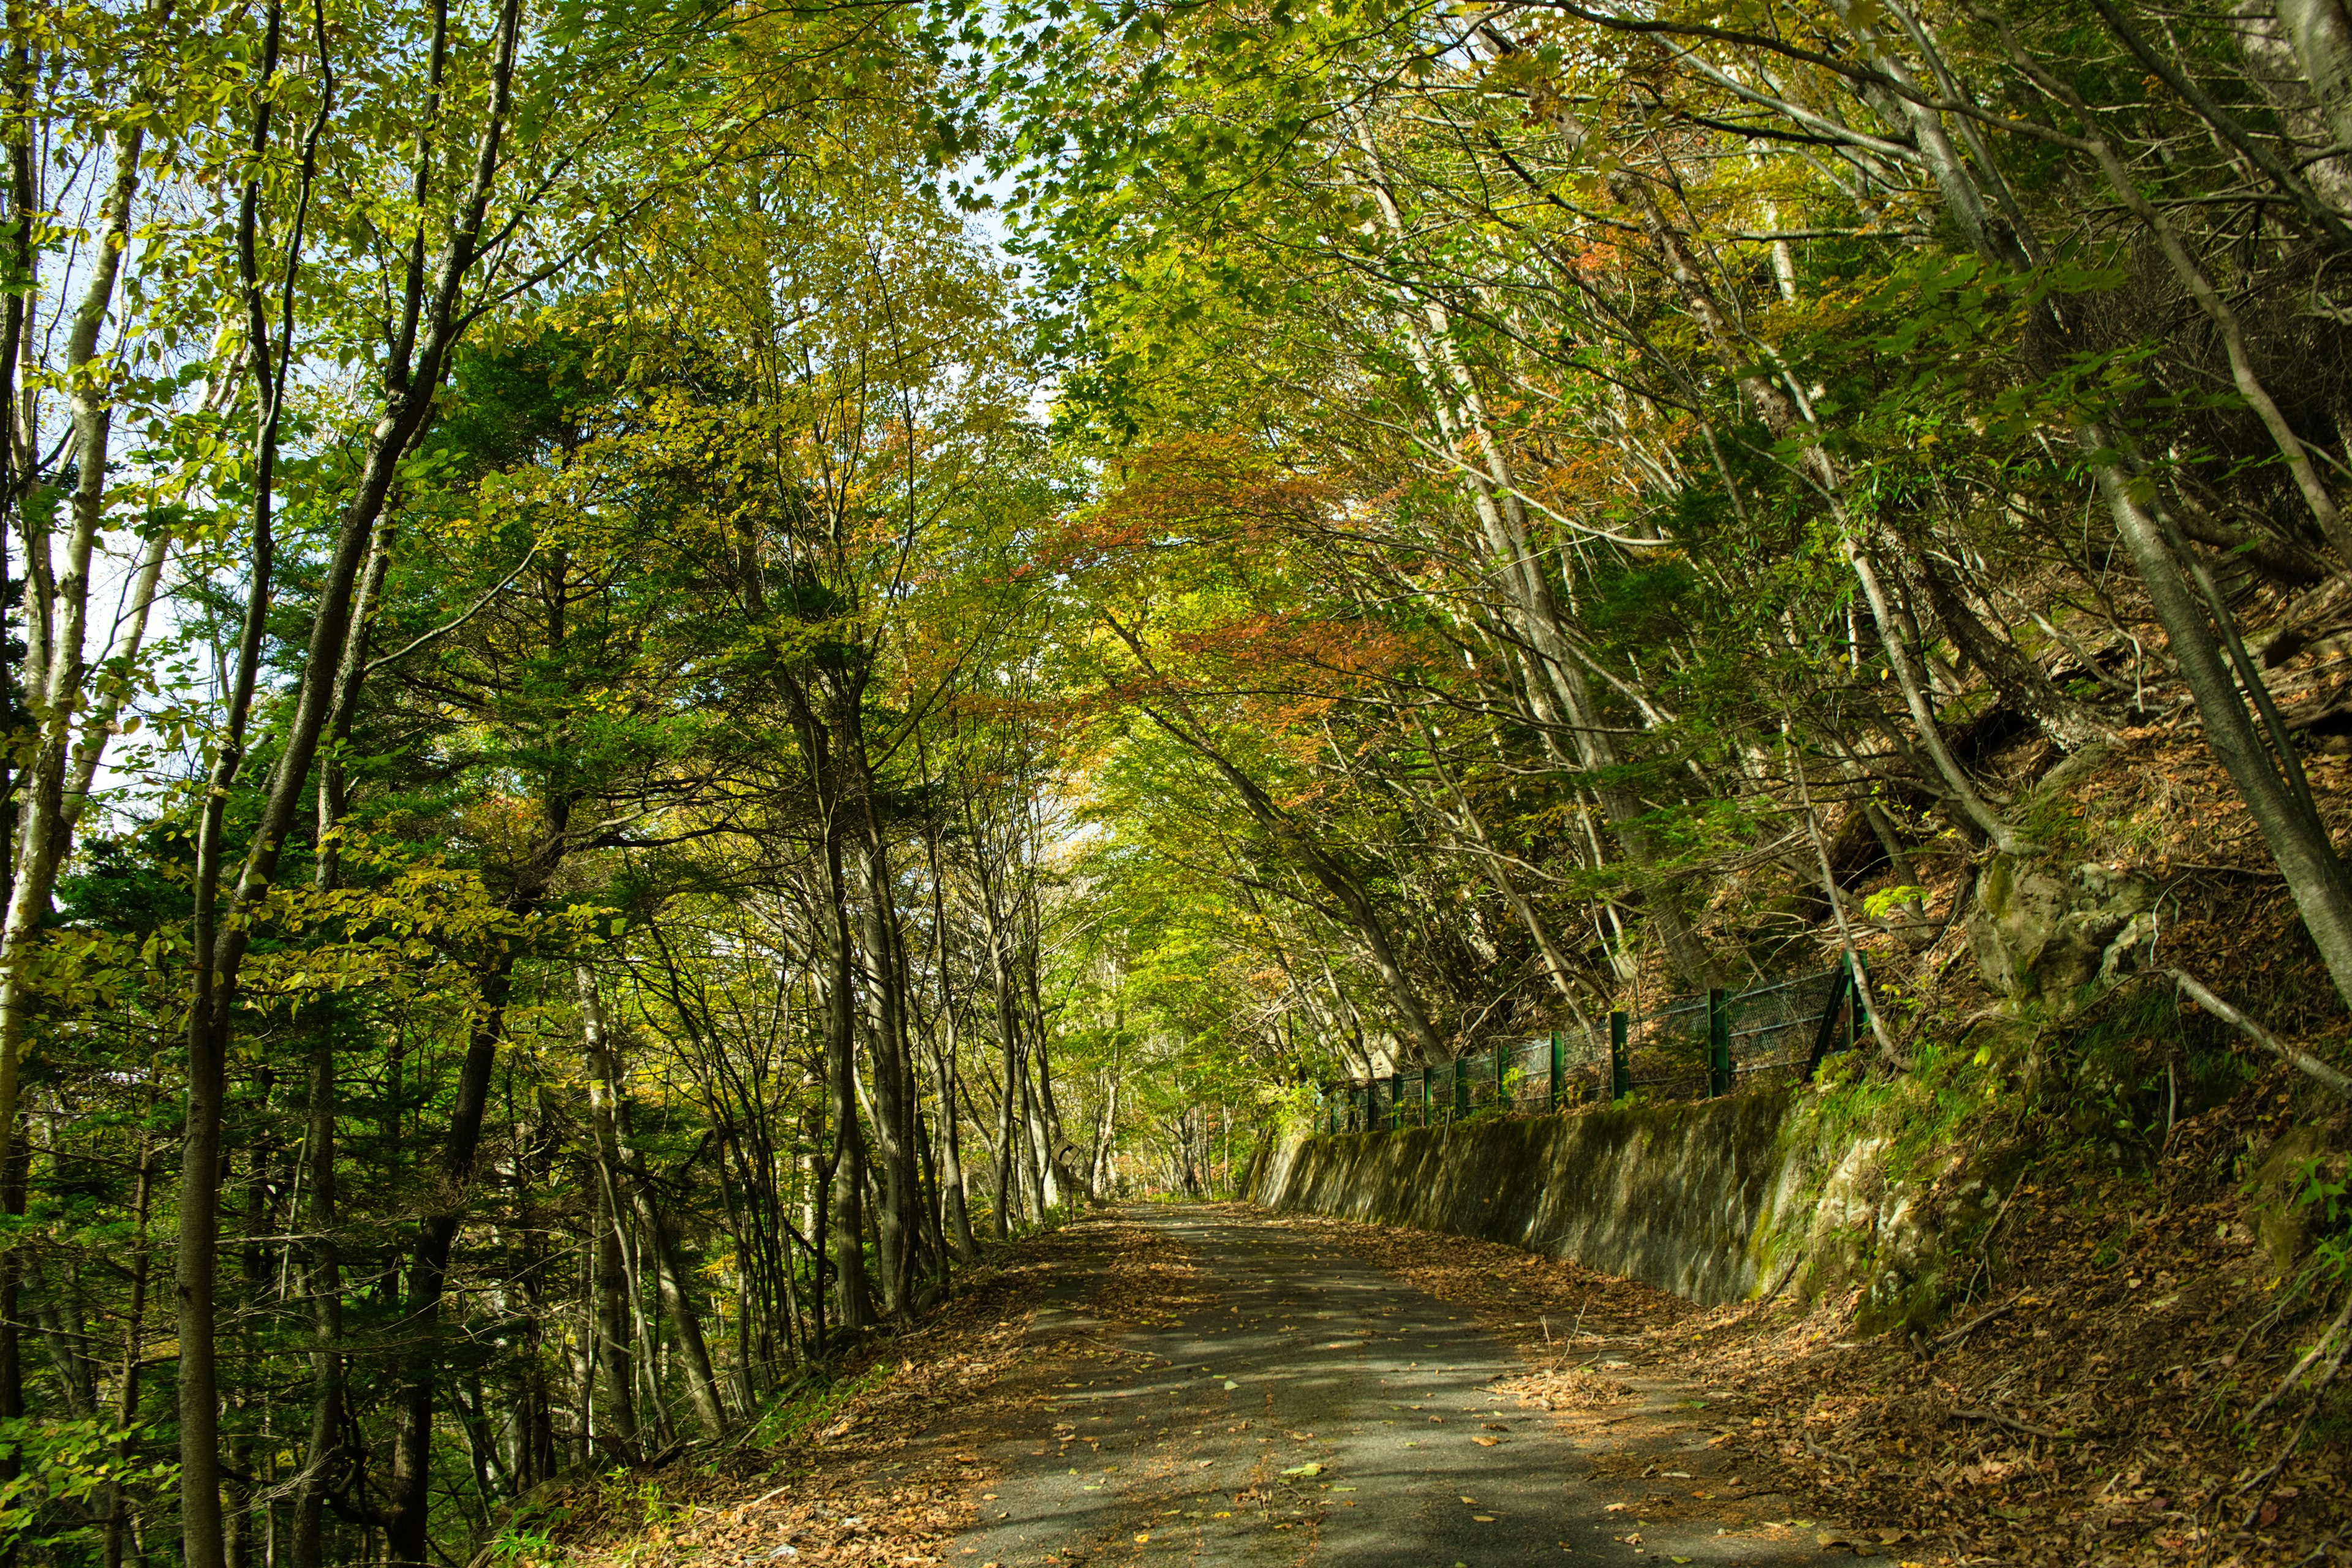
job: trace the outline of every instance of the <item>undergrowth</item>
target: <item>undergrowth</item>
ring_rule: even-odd
[[[890,1379],[891,1368],[887,1362],[877,1362],[857,1372],[841,1374],[824,1367],[812,1367],[784,1385],[761,1412],[749,1443],[756,1447],[779,1447],[823,1429],[841,1417],[845,1408],[859,1395],[879,1388]]]

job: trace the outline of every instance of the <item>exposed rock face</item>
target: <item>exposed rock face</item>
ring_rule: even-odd
[[[2297,1201],[2303,1193],[2314,1159],[2324,1159],[2326,1150],[2317,1128],[2306,1123],[2290,1128],[2270,1146],[2250,1184],[2254,1195],[2255,1233],[2274,1279],[2287,1276],[2305,1254],[2310,1243],[2313,1210]]]
[[[2091,862],[2063,868],[2011,856],[1999,856],[1980,874],[1976,908],[1967,921],[1968,937],[1983,979],[1993,989],[2013,999],[2062,998],[2095,980],[2113,980],[2136,946],[2147,940],[2156,889],[2141,878]]]
[[[1799,1253],[1809,1264],[1806,1284],[1815,1289],[1835,1289],[1855,1281],[1874,1281],[1881,1252],[1888,1242],[1916,1242],[1913,1205],[1900,1184],[1889,1182],[1884,1163],[1890,1141],[1882,1136],[1858,1140],[1829,1168],[1811,1212],[1778,1213],[1774,1217],[1797,1228],[1801,1237]],[[1804,1174],[1811,1161],[1791,1161],[1791,1174]]]

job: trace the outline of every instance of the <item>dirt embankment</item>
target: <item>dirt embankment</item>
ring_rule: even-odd
[[[1827,1543],[1920,1562],[2050,1564],[2313,1564],[2352,1561],[2352,1466],[2342,1420],[2296,1399],[2252,1414],[2314,1336],[2309,1302],[2265,1278],[2242,1195],[2205,1178],[2214,1146],[2245,1137],[2251,1096],[2182,1127],[2164,1166],[2161,1206],[2140,1208],[2127,1231],[2096,1217],[2127,1211],[2117,1194],[2022,1183],[2005,1221],[2010,1273],[1938,1337],[1849,1339],[1854,1298],[1752,1302],[1706,1310],[1563,1262],[1487,1243],[1333,1220],[1294,1220],[1469,1310],[1516,1343],[1539,1371],[1518,1392],[1562,1409],[1594,1399],[1593,1378],[1669,1377],[1704,1391],[1717,1446],[1736,1454],[1740,1492],[1787,1494],[1821,1520],[1869,1522]],[[1595,1468],[1621,1461],[1601,1447]]]

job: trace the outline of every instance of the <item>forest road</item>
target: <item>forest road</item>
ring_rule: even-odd
[[[1083,1315],[1089,1281],[1066,1281],[1038,1315],[1032,1335],[1095,1336],[1100,1346],[986,1449],[997,1479],[972,1490],[982,1523],[946,1547],[946,1562],[972,1568],[1123,1563],[1256,1568],[1318,1563],[1380,1568],[1489,1568],[1528,1563],[1794,1563],[1822,1560],[1809,1520],[1760,1526],[1756,1509],[1702,1501],[1720,1460],[1706,1443],[1715,1431],[1671,1390],[1649,1390],[1622,1420],[1648,1416],[1646,1436],[1618,1480],[1593,1477],[1595,1449],[1492,1385],[1527,1369],[1501,1341],[1404,1280],[1280,1226],[1228,1210],[1136,1206],[1117,1217],[1167,1230],[1191,1251],[1197,1300],[1174,1327],[1121,1331]]]

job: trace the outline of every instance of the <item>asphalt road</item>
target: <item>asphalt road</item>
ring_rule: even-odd
[[[973,1568],[1129,1562],[1243,1568],[1320,1562],[1373,1568],[1482,1568],[1538,1562],[1792,1563],[1820,1559],[1810,1526],[1759,1529],[1773,1500],[1731,1507],[1696,1500],[1718,1468],[1703,1419],[1658,1417],[1675,1392],[1647,1390],[1651,1453],[1634,1455],[1656,1479],[1596,1479],[1590,1423],[1575,1436],[1553,1415],[1497,1394],[1490,1385],[1524,1369],[1499,1340],[1405,1281],[1281,1227],[1222,1211],[1139,1208],[1122,1216],[1174,1232],[1202,1272],[1199,1304],[1178,1327],[1118,1332],[1077,1313],[1087,1282],[1075,1281],[1038,1321],[1041,1332],[1098,1339],[1101,1351],[988,1453],[999,1478],[975,1492],[982,1524],[949,1546],[949,1563]]]

